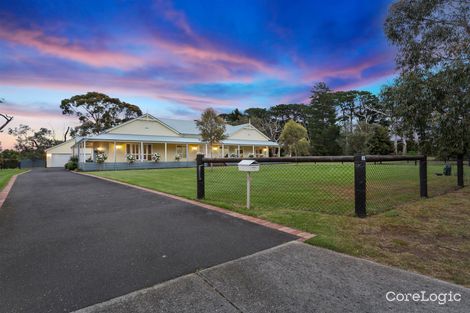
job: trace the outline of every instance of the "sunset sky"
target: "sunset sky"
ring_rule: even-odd
[[[89,91],[98,91],[140,106],[142,110],[156,116],[189,119],[197,118],[202,110],[210,106],[222,112],[253,107],[266,107],[282,103],[299,103],[307,101],[310,88],[315,82],[324,81],[334,89],[358,89],[378,92],[381,86],[393,77],[395,70],[394,59],[395,51],[387,42],[383,32],[383,23],[390,1],[292,1],[240,1],[164,1],[86,0],[48,1],[0,1],[0,95],[5,101],[0,107],[0,112],[15,116],[11,127],[23,124],[54,129],[59,137],[68,125],[76,125],[75,119],[64,117],[59,110],[60,100]],[[3,148],[11,147],[14,139],[2,132],[0,138]]]

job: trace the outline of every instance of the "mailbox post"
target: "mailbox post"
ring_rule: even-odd
[[[246,205],[247,209],[250,209],[251,199],[250,201],[251,195],[251,172],[255,172],[259,171],[259,164],[257,161],[253,160],[242,160],[242,161],[238,163],[238,167],[239,171],[242,171],[247,173],[247,184],[246,201]]]

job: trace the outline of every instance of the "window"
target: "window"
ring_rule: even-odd
[[[141,157],[140,152],[140,147],[141,147],[140,143],[136,144],[126,144],[126,154],[130,154],[134,156],[135,160],[140,160]],[[150,144],[144,144],[143,147],[143,160],[153,161],[152,160],[152,145]]]
[[[177,145],[176,148],[176,154],[181,156],[181,158],[185,159],[186,157],[186,146],[181,145]]]
[[[140,144],[126,144],[126,154],[129,154],[133,155],[135,160],[139,160],[140,158]]]
[[[144,152],[143,159],[145,160],[152,161],[152,145],[150,144],[144,144]]]

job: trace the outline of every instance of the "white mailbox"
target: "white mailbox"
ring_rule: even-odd
[[[243,160],[238,163],[238,169],[239,171],[250,172],[255,172],[259,171],[259,164],[257,161],[253,160]]]

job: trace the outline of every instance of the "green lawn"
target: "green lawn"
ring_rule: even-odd
[[[260,173],[253,173],[253,209],[244,209],[245,193],[245,174],[239,173],[235,167],[220,167],[206,168],[206,202],[249,215],[316,234],[308,243],[421,273],[470,287],[470,242],[464,238],[470,238],[470,189],[466,188],[440,196],[436,195],[455,189],[456,176],[445,177],[434,174],[442,172],[442,165],[430,165],[428,175],[430,199],[419,200],[418,177],[418,167],[413,164],[404,162],[396,164],[380,165],[367,164],[368,194],[368,210],[377,213],[364,219],[354,217],[352,164],[308,164],[262,165]],[[196,195],[196,185],[195,168],[187,169],[168,169],[94,172],[93,174],[193,199]],[[469,175],[465,182],[470,182]],[[466,166],[466,174],[470,172]]]
[[[25,171],[24,169],[1,169],[0,172],[0,192],[4,188],[10,179],[13,175],[18,174]]]
[[[265,210],[274,211],[290,209],[300,212],[315,212],[345,215],[354,215],[354,169],[351,163],[304,163],[300,164],[262,165],[260,172],[252,173],[252,209],[262,214]],[[403,162],[394,164],[367,164],[367,206],[369,214],[379,213],[393,208],[410,201],[419,199],[419,178],[418,167],[412,163]],[[195,168],[189,169],[168,169],[95,172],[95,174],[189,198],[194,199],[196,194]],[[206,181],[206,202],[231,209],[243,210],[246,199],[246,174],[237,170],[235,166],[207,167],[205,171]],[[438,176],[434,174],[442,171],[442,165],[431,165],[428,169],[428,188],[431,196],[455,189],[456,177]]]

